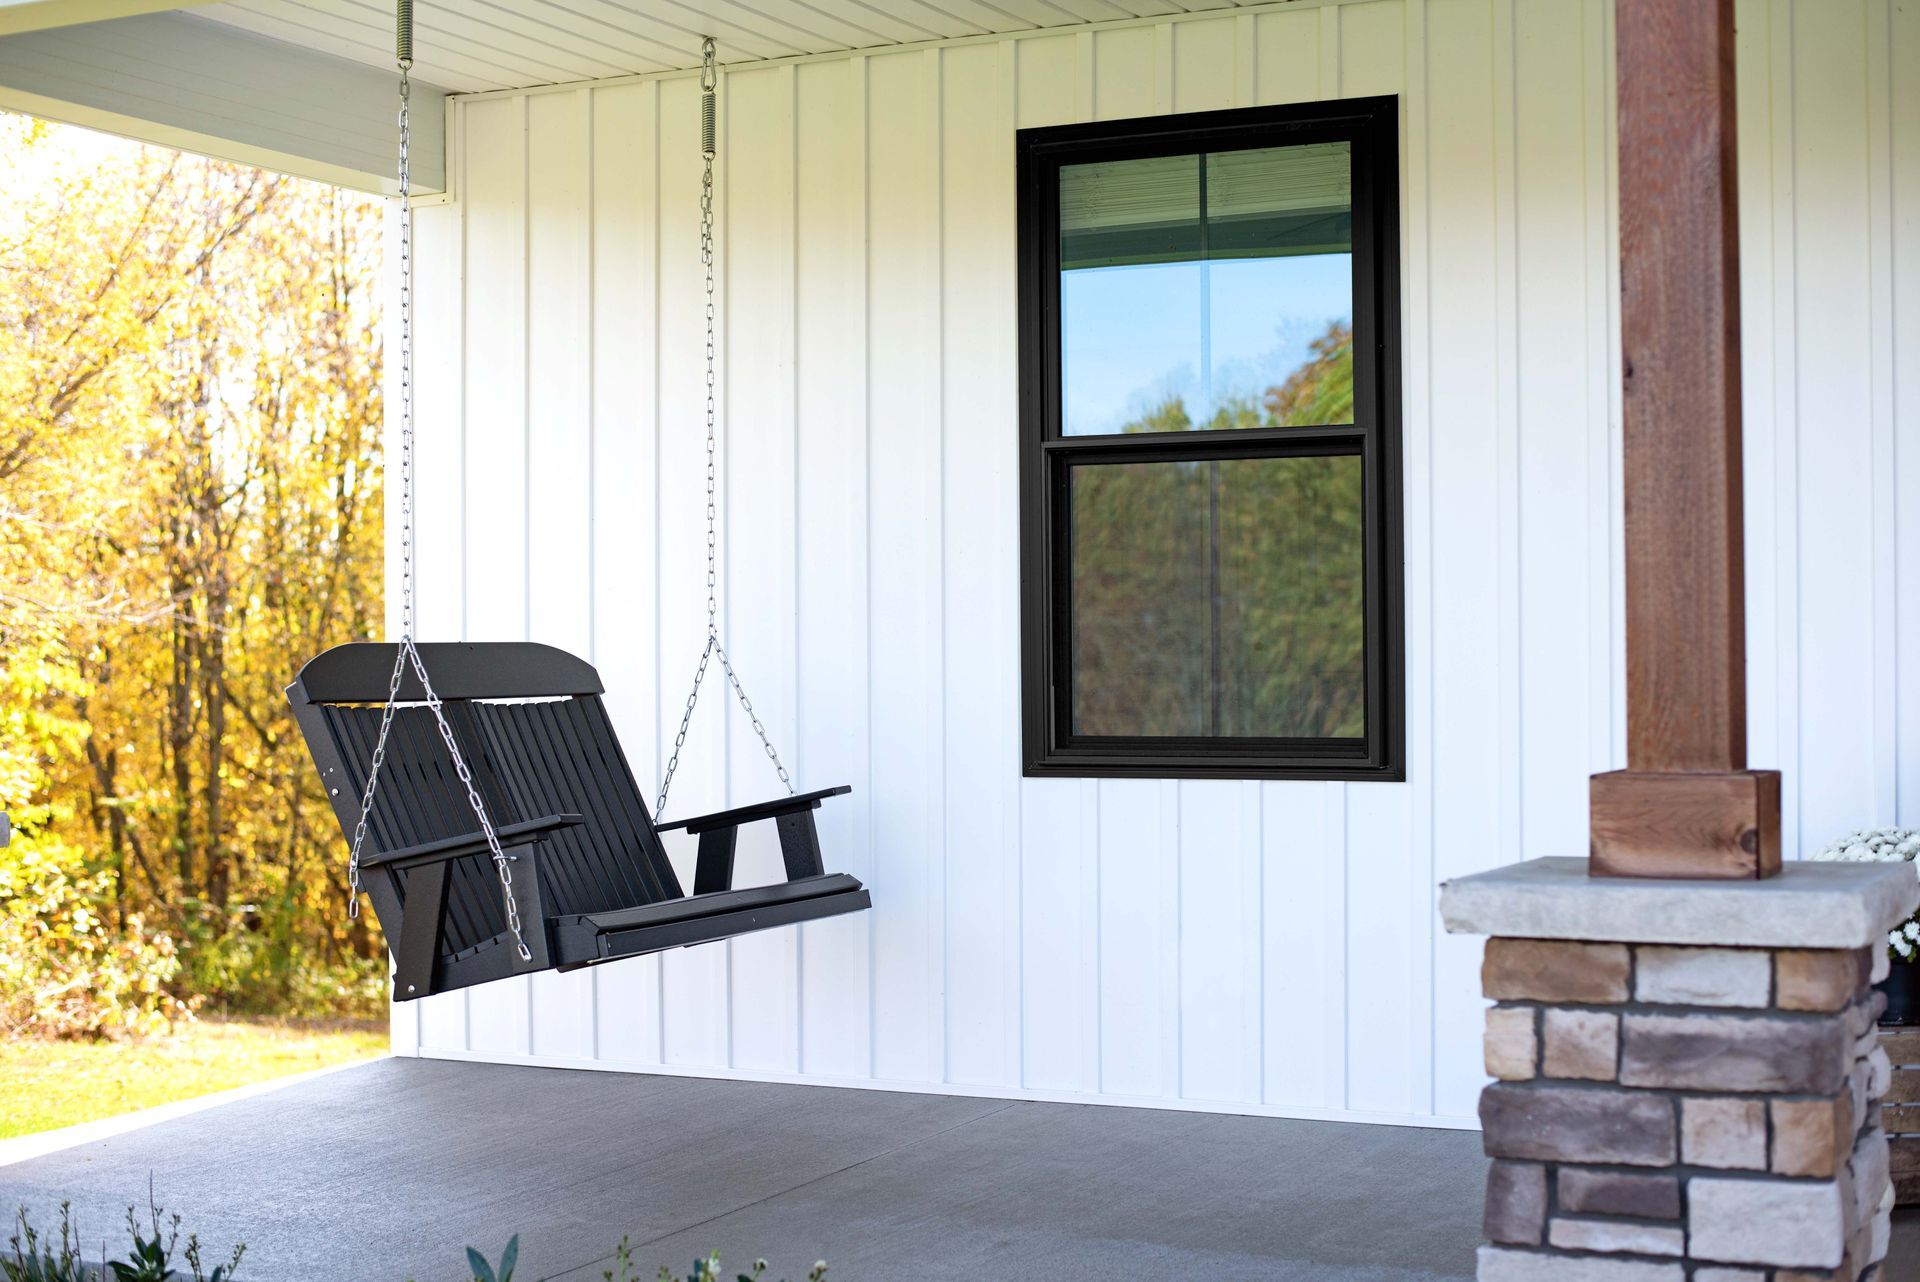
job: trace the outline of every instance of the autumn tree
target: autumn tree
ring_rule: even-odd
[[[182,940],[189,983],[234,1002],[323,1004],[368,986],[344,982],[374,971],[378,942],[345,920],[336,835],[280,692],[302,660],[327,645],[376,632],[382,616],[378,204],[365,196],[9,118],[0,127],[0,482],[0,717],[21,730],[0,778],[26,839],[0,859],[16,867],[49,842],[83,852],[84,875],[99,878],[116,924],[138,915]]]

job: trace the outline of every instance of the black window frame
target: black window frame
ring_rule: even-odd
[[[1387,96],[1023,129],[1016,141],[1024,774],[1030,777],[1131,777],[1404,781],[1405,777],[1404,603],[1399,242],[1399,100]],[[1067,481],[1074,464],[1357,454],[1363,459],[1366,671],[1366,726],[1361,741],[1284,738],[1081,736],[1070,734],[1071,658]],[[1062,431],[1060,309],[1059,169],[1064,165],[1343,140],[1352,146],[1355,422],[1350,425],[1068,436]]]

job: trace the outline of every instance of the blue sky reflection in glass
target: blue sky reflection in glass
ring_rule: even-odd
[[[1313,358],[1308,346],[1334,326],[1352,323],[1350,147],[1343,142],[1071,165],[1061,168],[1061,327],[1064,432],[1068,435],[1106,434],[1176,425],[1182,417],[1163,412],[1176,403],[1192,427],[1207,427],[1223,406],[1259,404],[1264,395]]]

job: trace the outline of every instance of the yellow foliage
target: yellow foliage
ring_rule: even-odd
[[[22,842],[0,866],[0,1035],[11,1038],[27,1035],[98,1038],[162,1032],[191,1011],[197,1000],[181,1000],[169,990],[181,968],[174,943],[166,933],[148,933],[140,913],[128,914],[123,928],[103,919],[99,906],[110,898],[105,873],[86,873],[81,852],[43,836]]]
[[[141,917],[180,942],[185,984],[258,1005],[288,1000],[314,966],[364,972],[381,951],[362,925],[347,929],[337,835],[280,692],[302,660],[329,644],[377,633],[382,617],[378,203],[372,199],[232,165],[166,153],[15,117],[0,117],[0,601],[0,797],[26,839],[0,856],[0,879],[58,851],[65,889],[93,901],[104,931],[167,951],[134,923]]]

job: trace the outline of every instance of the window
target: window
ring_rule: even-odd
[[[1400,467],[1398,437],[1397,102],[1384,98],[1026,130],[1019,135],[1024,714],[1029,775],[1366,779],[1403,778]]]

